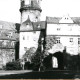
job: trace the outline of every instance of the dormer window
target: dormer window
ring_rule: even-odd
[[[40,28],[40,24],[39,23],[38,28]]]
[[[29,25],[29,23],[25,24],[28,25]]]

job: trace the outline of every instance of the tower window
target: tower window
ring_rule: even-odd
[[[70,42],[73,42],[73,38],[70,38]]]

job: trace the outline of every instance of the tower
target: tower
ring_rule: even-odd
[[[28,15],[30,19],[33,23],[34,22],[40,21],[40,12],[42,11],[40,7],[40,4],[41,0],[21,0],[21,6],[20,10],[21,14],[21,23],[28,19]]]
[[[20,41],[19,39],[20,43],[19,53],[19,57],[21,60],[24,56],[25,57],[26,54],[28,59],[29,57],[29,55],[27,52],[28,50],[29,52],[31,48],[32,50],[32,52],[36,52],[36,51],[38,47],[38,43],[40,35],[40,28],[39,30],[40,27],[38,23],[40,20],[40,14],[42,10],[41,11],[40,4],[41,0],[21,0],[21,6],[20,10],[21,14],[21,19],[20,34],[20,39],[19,37]],[[30,54],[31,55],[32,55],[34,54]]]

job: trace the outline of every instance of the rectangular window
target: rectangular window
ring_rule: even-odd
[[[78,44],[80,44],[80,38],[78,38]]]
[[[57,31],[60,31],[60,28],[57,28]]]
[[[73,42],[73,38],[70,38],[70,42]]]
[[[2,27],[4,26],[0,25],[0,29],[2,29]]]
[[[25,5],[29,5],[30,4],[30,0],[25,0]]]
[[[25,37],[23,35],[23,40],[25,40]]]
[[[57,37],[56,42],[56,43],[60,43],[60,37]]]

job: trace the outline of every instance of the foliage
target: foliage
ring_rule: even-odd
[[[56,37],[54,36],[46,36],[46,40],[45,51],[44,50],[45,54],[45,57],[48,53],[48,50],[52,48],[52,45],[53,47],[56,42]]]
[[[55,36],[47,36],[46,39],[46,48],[47,50],[51,48],[52,48],[52,46],[56,43],[56,39]]]
[[[21,70],[22,69],[20,63],[21,62],[15,61],[13,62],[8,62],[6,65],[6,70]]]
[[[31,49],[26,50],[26,52],[23,56],[24,59],[28,58],[30,61],[32,57],[35,53],[36,51],[36,48],[34,47],[29,48]]]

